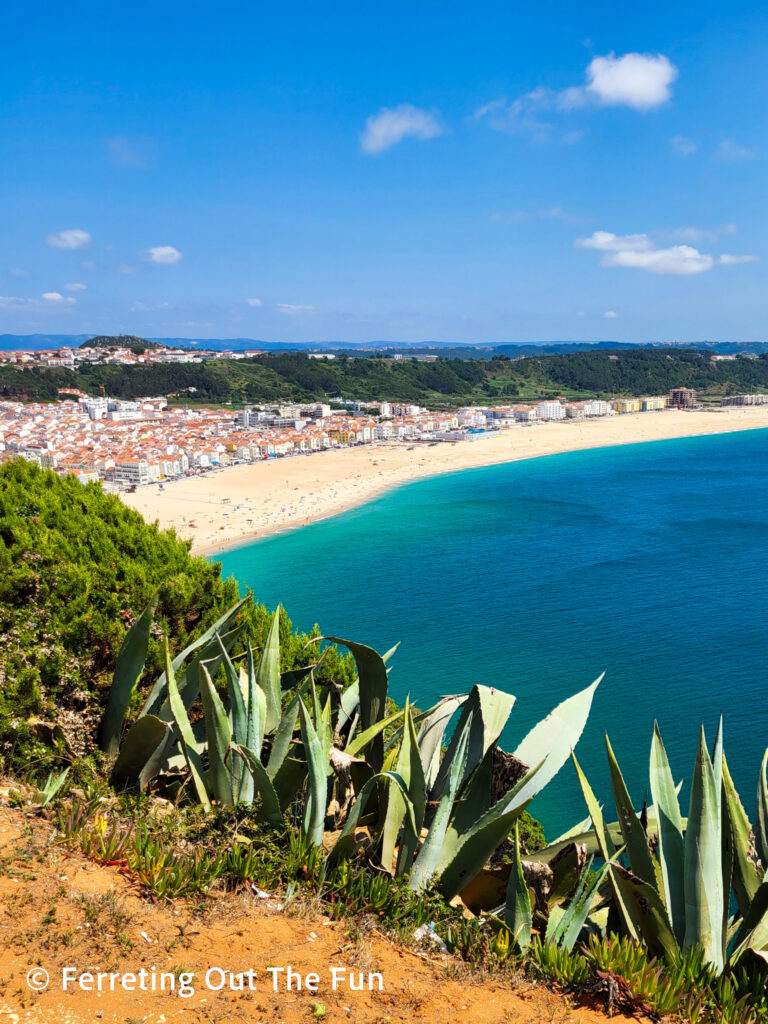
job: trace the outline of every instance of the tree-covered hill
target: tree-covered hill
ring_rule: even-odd
[[[339,353],[334,360],[315,359],[298,352],[268,354],[245,360],[213,360],[201,363],[128,366],[88,364],[79,369],[0,367],[0,398],[45,401],[57,399],[57,388],[76,388],[98,395],[102,386],[110,396],[129,399],[152,395],[173,396],[173,400],[236,404],[285,400],[326,400],[338,398],[415,403],[439,409],[467,404],[523,402],[559,395],[576,398],[658,394],[678,386],[690,386],[712,399],[743,391],[768,391],[768,355],[713,360],[713,353],[679,348],[631,348],[512,358],[500,354],[491,359],[437,359],[428,362],[410,358],[352,357]]]
[[[97,348],[127,348],[140,347],[144,350],[150,349],[154,350],[166,347],[159,342],[149,341],[137,336],[129,335],[109,336],[102,335],[90,338],[80,344],[80,349]]]
[[[161,532],[98,485],[83,486],[74,478],[63,478],[16,459],[0,467],[0,769],[30,768],[36,736],[65,743],[73,755],[92,749],[116,654],[129,627],[158,587],[160,598],[146,675],[154,679],[161,669],[161,632],[169,636],[176,651],[209,626],[239,597],[234,579],[222,580],[219,564],[189,554],[189,542],[180,541],[172,531]],[[292,634],[289,620],[283,615],[281,630],[285,669],[311,661],[304,649],[307,637]],[[253,625],[255,638],[266,636],[269,612],[249,598],[242,610],[243,618]],[[332,650],[323,670],[344,682],[350,674],[347,663]]]

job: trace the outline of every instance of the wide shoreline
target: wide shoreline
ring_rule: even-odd
[[[180,537],[192,540],[192,554],[212,555],[248,542],[324,519],[362,504],[405,483],[463,469],[499,464],[566,452],[671,439],[768,428],[768,405],[722,409],[629,414],[608,418],[547,423],[518,426],[474,442],[442,443],[435,445],[390,442],[262,461],[167,483],[162,490],[153,486],[120,495],[124,502],[163,529],[174,528]]]

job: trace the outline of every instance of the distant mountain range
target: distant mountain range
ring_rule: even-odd
[[[216,351],[257,349],[269,352],[285,352],[289,351],[367,353],[381,352],[390,355],[399,353],[411,355],[434,354],[449,358],[491,358],[495,355],[510,357],[548,355],[582,351],[669,347],[704,350],[725,354],[748,352],[759,354],[768,352],[768,342],[715,342],[703,341],[685,344],[654,342],[622,343],[615,341],[577,341],[561,340],[491,345],[454,343],[437,341],[399,343],[385,340],[355,343],[334,340],[303,343],[281,343],[248,338],[208,339],[164,338],[139,339],[131,337],[132,343],[149,342],[153,348],[159,345],[188,349],[200,348]],[[26,335],[0,334],[0,350],[40,350],[64,347],[82,347],[124,343],[124,336],[100,336],[96,338],[89,334]]]

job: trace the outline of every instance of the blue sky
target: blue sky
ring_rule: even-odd
[[[250,337],[274,341],[369,340],[489,342],[577,339],[684,341],[768,339],[765,169],[768,152],[768,16],[757,3],[492,3],[284,4],[184,2],[114,4],[6,1],[0,5],[0,160],[0,333],[129,333],[178,337]]]

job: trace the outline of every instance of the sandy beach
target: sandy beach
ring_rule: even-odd
[[[365,502],[386,491],[410,481],[452,471],[519,460],[575,450],[768,427],[768,406],[705,411],[668,411],[622,415],[608,418],[520,425],[479,441],[430,445],[389,442],[299,456],[277,458],[165,483],[163,489],[150,485],[120,497],[150,522],[157,521],[161,528],[174,528],[180,537],[193,539],[193,554],[211,554],[240,543],[322,519]]]

